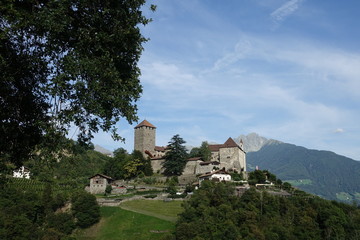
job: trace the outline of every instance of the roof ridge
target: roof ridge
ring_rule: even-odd
[[[136,128],[134,129],[139,128],[143,126],[154,128],[156,128],[156,127],[145,119],[143,121],[136,126],[134,127]]]

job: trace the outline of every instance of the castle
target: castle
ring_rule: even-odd
[[[195,175],[208,173],[216,169],[224,169],[231,172],[235,171],[239,173],[246,173],[246,154],[244,150],[242,140],[239,146],[231,137],[223,144],[209,144],[209,148],[211,152],[211,157],[210,161],[203,161],[200,157],[188,159],[182,175]],[[151,164],[154,172],[162,172],[162,164],[165,160],[164,157],[167,150],[165,147],[156,146],[156,127],[146,120],[144,120],[134,128],[134,149],[143,153],[144,157],[149,157],[151,160]]]

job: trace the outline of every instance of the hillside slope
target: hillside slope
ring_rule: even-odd
[[[341,156],[329,151],[310,150],[305,148],[290,144],[277,142],[278,143],[267,144],[262,147],[259,151],[247,153],[247,162],[250,169],[258,165],[260,169],[267,169],[275,174],[281,179],[287,181],[305,191],[310,192],[328,199],[337,199],[347,201],[360,200],[360,162]]]

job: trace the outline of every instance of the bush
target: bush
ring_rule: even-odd
[[[71,233],[75,228],[75,224],[71,215],[67,213],[60,213],[56,214],[51,214],[47,219],[49,229],[50,228],[56,229],[58,231],[67,235],[71,234]]]
[[[168,198],[176,199],[180,198],[184,198],[188,195],[186,193],[184,194],[179,195],[175,194],[170,194],[169,193]]]
[[[155,194],[149,194],[151,195],[146,195],[143,197],[148,198],[154,198],[158,196]]]
[[[107,185],[105,191],[105,195],[111,194],[112,190],[112,186],[111,185]]]
[[[100,218],[100,209],[98,204],[97,204],[95,196],[92,195],[86,192],[76,192],[72,197],[72,210],[73,214],[76,219],[76,224],[81,228],[86,228],[98,222]]]
[[[144,178],[142,181],[146,184],[150,184],[149,185],[157,183],[156,182],[156,178],[152,177],[146,177],[148,178]]]

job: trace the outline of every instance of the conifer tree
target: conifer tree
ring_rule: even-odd
[[[164,169],[164,174],[168,176],[178,175],[178,176],[182,174],[183,170],[185,167],[188,155],[185,146],[182,144],[186,143],[178,134],[173,136],[168,145],[169,151],[166,152],[165,156],[165,160],[163,164]]]

